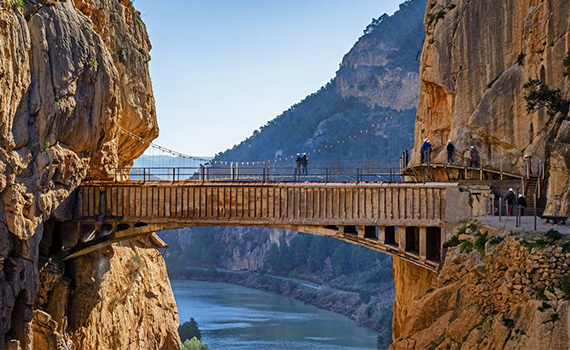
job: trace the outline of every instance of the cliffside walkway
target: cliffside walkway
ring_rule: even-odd
[[[290,230],[331,237],[397,256],[430,270],[436,270],[441,258],[446,234],[469,218],[468,193],[463,191],[457,183],[417,183],[355,182],[259,182],[187,181],[133,181],[87,182],[81,185],[76,192],[75,214],[73,220],[66,222],[66,232],[71,232],[63,244],[65,259],[72,259],[111,244],[165,229],[202,226],[250,226]]]

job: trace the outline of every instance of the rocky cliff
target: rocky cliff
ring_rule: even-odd
[[[473,224],[456,239],[454,246],[448,250],[446,259],[439,274],[422,294],[411,303],[401,323],[394,333],[394,342],[390,349],[557,349],[568,349],[570,338],[569,312],[570,284],[569,264],[570,260],[569,240],[561,240],[562,235],[549,232],[539,237],[535,234],[513,234],[508,231],[488,233]]]
[[[524,154],[532,156],[535,175],[540,162],[544,160],[549,178],[547,211],[553,214],[570,215],[570,195],[567,185],[569,150],[567,111],[550,113],[547,108],[539,108],[529,113],[525,97],[530,91],[523,86],[531,79],[536,79],[553,91],[559,88],[561,97],[566,97],[570,87],[570,81],[564,74],[568,68],[564,61],[570,49],[570,2],[563,0],[508,0],[504,1],[430,0],[425,17],[426,35],[421,64],[421,91],[415,130],[415,145],[412,160],[417,164],[420,160],[419,150],[424,138],[429,138],[435,148],[435,161],[445,162],[444,148],[448,139],[454,140],[459,151],[459,162],[465,162],[464,152],[472,145],[478,148],[484,165],[522,174]]]
[[[125,272],[120,260],[139,253],[127,247],[112,248],[106,253],[69,264],[59,263],[51,254],[57,251],[56,220],[69,216],[71,208],[63,204],[78,184],[86,177],[109,178],[115,166],[129,166],[145,149],[138,143],[120,133],[121,127],[150,140],[158,135],[152,90],[148,69],[150,45],[144,24],[130,1],[79,0],[75,1],[1,0],[0,7],[0,236],[0,347],[33,349],[35,340],[43,348],[87,348],[84,344],[119,344],[129,348],[140,348],[152,338],[159,344],[177,343],[176,316],[163,319],[161,310],[170,310],[169,315],[175,315],[173,299],[168,287],[160,294],[157,286],[167,284],[165,268],[160,257],[151,252],[145,253],[144,263],[155,262],[151,279],[140,284],[135,299],[117,306],[112,319],[108,318],[104,307]],[[109,329],[119,330],[126,327],[140,332],[140,337],[114,343],[109,343]],[[96,297],[74,309],[74,300],[80,300],[83,293]],[[150,310],[156,319],[137,317],[142,309]],[[138,295],[144,296],[146,301],[138,306]],[[113,323],[120,319],[124,324]]]
[[[541,161],[545,163],[547,187],[547,214],[570,215],[569,170],[569,124],[566,109],[537,108],[529,110],[529,89],[524,85],[532,79],[537,80],[541,94],[550,90],[564,108],[570,85],[566,75],[569,63],[566,59],[570,48],[570,2],[563,0],[507,0],[503,1],[429,0],[424,21],[426,33],[420,68],[420,96],[415,131],[415,141],[412,164],[420,163],[420,147],[425,137],[433,143],[435,162],[445,162],[445,145],[450,138],[458,148],[458,163],[465,164],[465,152],[473,145],[479,149],[483,165],[521,174],[523,169],[523,155],[533,156],[533,170],[535,174]],[[397,292],[395,311],[393,349],[453,348],[472,349],[564,349],[568,347],[567,303],[559,288],[561,278],[567,273],[566,256],[561,248],[543,248],[552,244],[543,240],[538,250],[530,243],[510,237],[504,237],[476,252],[465,254],[468,243],[449,251],[440,274],[436,277],[426,272],[410,273],[406,262],[395,262],[394,276]],[[406,284],[409,277],[414,277],[413,289]],[[543,304],[544,289],[550,291]]]

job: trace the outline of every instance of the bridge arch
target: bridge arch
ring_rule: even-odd
[[[75,234],[71,234],[65,245],[65,259],[71,259],[116,242],[150,234],[157,231],[186,227],[215,226],[239,226],[262,227],[295,231],[335,238],[404,259],[429,270],[437,271],[446,233],[451,231],[463,221],[469,218],[468,195],[458,189],[458,185],[446,183],[419,184],[399,183],[219,183],[188,181],[166,183],[162,182],[148,183],[131,182],[85,183],[77,191],[74,216],[71,221],[75,223]]]

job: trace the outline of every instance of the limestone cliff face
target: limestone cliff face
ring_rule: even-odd
[[[69,271],[70,266],[61,265],[49,257],[52,238],[45,234],[48,219],[68,217],[70,208],[62,204],[85,177],[108,178],[116,166],[127,166],[144,151],[144,146],[120,133],[120,126],[150,140],[158,135],[152,90],[147,64],[149,57],[150,43],[139,13],[126,1],[84,0],[51,1],[29,0],[23,2],[0,0],[0,343],[0,347],[34,349],[34,339],[41,340],[43,334],[54,328],[52,321],[62,314],[68,316],[65,304],[48,311],[51,300],[82,293]],[[101,338],[107,336],[90,323],[79,324],[84,336],[75,336],[75,340]],[[155,302],[154,309],[167,308],[172,304]],[[168,331],[173,339],[177,325],[169,324]],[[164,280],[167,276],[163,271],[153,276]],[[60,335],[65,339],[65,329],[59,324]],[[151,327],[143,317],[140,327]],[[88,263],[97,264],[100,260],[92,259]],[[121,318],[121,312],[113,316]]]
[[[419,86],[419,74],[418,70],[420,51],[424,37],[423,19],[427,0],[404,1],[393,16],[383,15],[376,21],[380,22],[369,29],[367,33],[359,39],[352,49],[344,58],[341,67],[337,73],[337,89],[343,98],[354,97],[365,103],[372,108],[378,106],[399,109],[411,100],[418,96]]]
[[[478,238],[471,234],[462,235],[461,245],[450,249],[440,273],[425,294],[408,305],[408,311],[394,336],[394,342],[390,349],[509,349],[558,350],[567,349],[570,341],[569,306],[568,295],[561,291],[562,279],[569,271],[570,256],[559,241],[535,244],[537,234],[513,236],[508,232],[501,232],[496,239],[481,243],[478,249],[468,252],[466,242],[475,242]]]
[[[551,116],[543,109],[528,114],[523,85],[530,79],[540,79],[551,88],[561,89],[564,94],[570,89],[570,81],[563,76],[563,61],[570,48],[570,3],[565,0],[507,0],[503,1],[485,0],[478,1],[462,0],[429,0],[425,20],[426,34],[420,72],[421,78],[421,91],[416,124],[413,163],[419,163],[419,149],[424,138],[428,137],[434,146],[436,162],[445,162],[444,147],[448,139],[453,139],[458,147],[460,162],[466,161],[462,154],[473,144],[479,149],[483,164],[522,174],[522,157],[526,154],[533,156],[535,172],[539,162],[545,160],[550,175],[548,203],[548,211],[568,215],[570,211],[570,198],[564,180],[568,173],[568,144],[566,128],[561,128],[563,115]]]

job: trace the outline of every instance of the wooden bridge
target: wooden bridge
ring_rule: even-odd
[[[251,226],[290,230],[332,237],[400,257],[431,270],[436,269],[442,256],[443,243],[459,224],[469,218],[468,192],[462,191],[457,183],[313,183],[309,182],[283,183],[178,181],[172,182],[129,182],[88,182],[79,187],[76,193],[75,217],[66,224],[66,232],[74,232],[64,242],[65,259],[75,258],[114,243],[166,229],[202,226]]]

